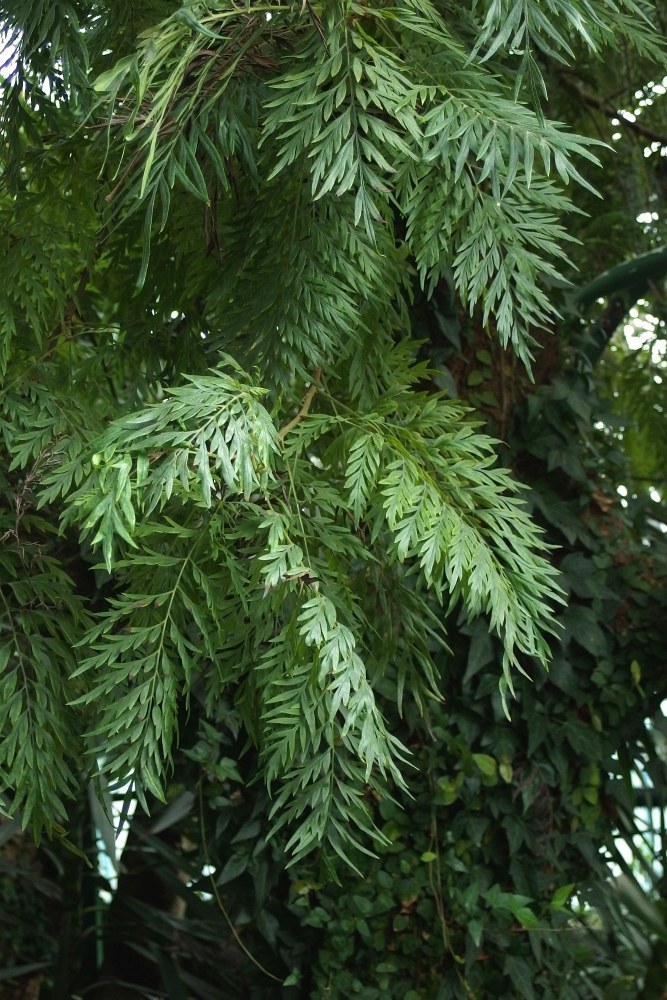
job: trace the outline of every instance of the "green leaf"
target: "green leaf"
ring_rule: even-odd
[[[527,961],[523,958],[512,955],[508,955],[505,959],[504,968],[505,972],[510,976],[512,983],[524,1000],[534,1000],[533,978],[531,968]]]
[[[127,75],[136,57],[133,53],[120,59],[112,68],[101,74],[96,78],[93,84],[94,90],[98,93],[117,90]]]
[[[556,890],[549,905],[555,909],[563,909],[567,901],[575,887],[576,883],[573,883],[568,885],[563,886]]]
[[[540,926],[540,921],[534,913],[529,907],[520,907],[513,911],[516,918],[522,926],[528,929],[534,928]]]
[[[482,773],[487,776],[492,776],[496,774],[498,764],[495,759],[489,755],[476,753],[472,755],[473,760],[475,764]]]

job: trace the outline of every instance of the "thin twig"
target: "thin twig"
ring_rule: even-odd
[[[55,349],[62,333],[66,329],[71,336],[71,325],[75,313],[80,314],[81,300],[91,277],[90,269],[101,254],[103,247],[108,235],[108,231],[105,226],[101,231],[95,251],[93,262],[82,270],[76,291],[69,300],[64,313],[63,319],[57,323],[50,336],[47,345],[47,349],[43,359],[49,360]]]
[[[436,857],[435,864],[437,879],[437,887],[434,882],[433,875],[433,862],[428,862],[429,881],[436,905],[436,909],[441,926],[444,946],[454,960],[454,967],[460,983],[466,994],[466,1000],[476,1000],[475,995],[461,971],[459,965],[462,961],[454,949],[444,911],[440,858],[439,838],[436,813],[433,808],[431,820],[431,832],[430,851],[434,846]]]
[[[112,200],[124,182],[139,158],[142,152],[141,148],[135,155],[123,175],[110,193],[105,197],[105,201],[108,203]]]
[[[286,435],[307,417],[311,405],[315,395],[319,389],[316,383],[319,379],[321,374],[321,369],[319,366],[314,373],[314,380],[305,397],[299,413],[278,432],[278,437],[282,443]]]
[[[266,975],[277,982],[282,983],[282,980],[265,969],[252,954],[243,942],[226,909],[221,899],[214,879],[212,874],[209,875],[214,896],[223,915],[230,928],[235,939],[240,947],[255,966]],[[211,868],[207,847],[204,818],[202,786],[200,781],[199,791],[200,803],[200,816],[202,843],[206,865]]]

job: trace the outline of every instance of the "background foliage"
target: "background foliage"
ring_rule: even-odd
[[[661,998],[667,983],[665,895],[665,516],[663,163],[667,132],[663,10],[630,3],[322,4],[20,3],[0,6],[6,44],[0,218],[2,417],[0,762],[6,818],[0,827],[0,985],[10,997],[226,997],[496,998]],[[121,858],[113,838],[132,818]]]

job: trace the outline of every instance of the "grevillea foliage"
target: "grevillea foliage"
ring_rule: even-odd
[[[664,59],[661,11],[630,2],[337,2],[20,2],[0,4],[6,63],[1,107],[0,330],[2,487],[0,571],[0,765],[9,874],[26,873],[25,899],[7,882],[8,906],[27,921],[33,892],[52,893],[31,953],[20,935],[7,935],[8,976],[35,973],[56,998],[118,986],[153,997],[291,996],[385,998],[654,996],[667,936],[658,904],[632,880],[609,882],[608,859],[627,867],[618,837],[636,838],[632,777],[643,764],[649,796],[662,794],[664,586],[661,339],[662,84]],[[123,799],[119,827],[138,802],[116,896],[106,911],[98,876],[83,870],[100,837],[114,857],[111,799]],[[658,312],[642,352],[604,348],[632,309],[648,309]],[[642,249],[654,251],[576,295],[574,262],[589,279]],[[616,160],[605,143],[610,117],[622,128]]]

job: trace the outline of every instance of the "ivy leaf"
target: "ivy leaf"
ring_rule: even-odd
[[[472,757],[474,762],[481,772],[486,776],[490,777],[496,774],[497,768],[497,763],[495,759],[489,755],[477,753],[472,755]]]

